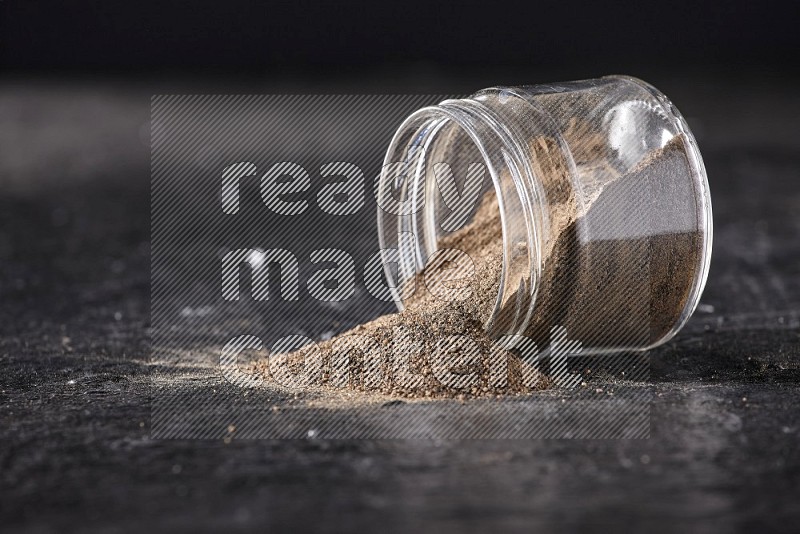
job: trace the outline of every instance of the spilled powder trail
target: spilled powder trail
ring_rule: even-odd
[[[698,233],[656,233],[648,237],[649,227],[622,239],[580,240],[581,224],[600,229],[605,225],[657,224],[669,206],[643,217],[639,205],[644,197],[687,202],[676,196],[684,185],[685,147],[679,135],[662,149],[656,150],[633,170],[578,203],[562,159],[554,158],[550,138],[534,139],[531,148],[536,172],[542,178],[549,208],[549,238],[541,246],[542,267],[535,308],[525,335],[541,347],[547,347],[552,326],[565,326],[572,338],[587,342],[604,339],[611,346],[640,346],[659,340],[674,324],[685,305],[699,254]],[[551,386],[548,377],[514,353],[498,348],[483,327],[496,302],[502,265],[502,231],[497,199],[493,193],[486,193],[470,225],[440,240],[437,248],[462,250],[473,260],[474,270],[469,297],[453,303],[433,296],[426,286],[445,265],[434,260],[415,278],[416,290],[400,313],[385,315],[318,344],[319,352],[304,349],[292,354],[274,355],[255,364],[258,371],[274,379],[277,372],[285,377],[305,374],[310,384],[343,391],[367,391],[408,398],[457,398],[525,394]],[[501,329],[514,312],[502,307],[495,318]]]

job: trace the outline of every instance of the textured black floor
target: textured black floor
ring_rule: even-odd
[[[505,527],[528,531],[559,526],[607,529],[613,524],[635,530],[752,531],[763,529],[793,531],[800,516],[800,142],[794,119],[800,115],[800,102],[789,85],[666,78],[651,80],[673,98],[696,130],[711,182],[715,221],[715,245],[711,271],[700,310],[676,339],[652,353],[653,404],[650,440],[598,441],[163,441],[149,439],[148,327],[149,323],[149,177],[147,131],[150,91],[144,86],[5,83],[0,89],[0,403],[0,525],[7,531],[211,530],[221,528],[290,527],[329,531],[362,529],[476,531]]]

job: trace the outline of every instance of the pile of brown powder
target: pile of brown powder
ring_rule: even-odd
[[[579,205],[566,174],[568,168],[548,137],[534,140],[531,149],[538,176],[542,177],[547,195],[550,237],[541,250],[543,264],[534,312],[525,334],[540,347],[547,347],[553,326],[564,326],[572,339],[580,340],[584,346],[626,347],[647,345],[663,337],[675,323],[685,305],[699,258],[700,237],[695,231],[673,232],[675,207],[695,206],[685,189],[685,149],[681,135],[659,150],[654,151],[631,172],[614,180],[590,200]],[[440,240],[439,249],[457,249],[467,253],[476,266],[469,298],[454,303],[433,297],[425,288],[424,278],[444,266],[434,262],[415,278],[416,290],[400,313],[383,316],[318,344],[320,355],[318,384],[329,387],[378,392],[412,398],[465,397],[522,394],[549,387],[548,377],[511,352],[497,349],[483,327],[496,302],[502,261],[502,236],[499,207],[494,193],[486,193],[470,225]],[[295,372],[303,371],[306,349],[289,355],[274,355],[256,365],[259,371],[269,376],[271,365],[286,365]],[[494,317],[499,329],[515,314],[510,305]],[[364,336],[375,343],[367,345],[341,343],[348,336]],[[454,343],[451,336],[465,336],[476,345]],[[692,210],[683,226],[693,229]],[[369,379],[364,372],[369,368],[374,372]],[[443,370],[440,362],[453,362]]]
[[[433,271],[448,267],[440,262],[431,262],[424,273],[415,276],[416,291],[405,303],[403,312],[383,316],[358,326],[318,345],[323,360],[322,367],[330,370],[337,342],[348,336],[364,336],[375,341],[381,352],[377,381],[368,384],[363,375],[366,356],[362,350],[348,350],[349,368],[345,372],[344,388],[377,392],[410,398],[456,398],[525,393],[545,388],[550,384],[545,376],[511,352],[497,349],[493,353],[493,341],[484,330],[484,319],[494,306],[502,263],[500,214],[496,197],[493,193],[485,195],[470,224],[439,242],[439,249],[456,249],[466,252],[475,266],[469,297],[463,300],[450,302],[435,297],[428,292],[425,283],[425,273],[430,277]],[[474,345],[451,344],[443,348],[439,360],[447,362],[449,351],[453,362],[445,372],[458,383],[459,374],[464,377],[461,387],[446,386],[439,380],[431,356],[450,335],[471,339]],[[296,365],[299,372],[306,356],[302,350],[292,354],[272,356],[272,365]],[[503,361],[494,367],[507,374],[498,380],[490,379],[492,364],[499,360]],[[256,365],[258,371],[269,375],[270,362],[266,360]],[[330,373],[321,373],[321,383],[330,385],[333,381]],[[469,349],[477,347],[477,354]]]

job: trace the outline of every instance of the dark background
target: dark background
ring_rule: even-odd
[[[797,51],[800,47],[797,4],[762,2],[485,2],[468,5],[243,2],[73,2],[0,0],[0,267],[0,529],[12,531],[247,530],[257,527],[330,531],[379,529],[484,532],[490,529],[607,530],[793,531],[798,518],[800,482],[800,145]],[[489,85],[535,83],[594,77],[611,73],[633,74],[655,84],[675,101],[695,131],[708,170],[715,216],[715,249],[702,307],[673,341],[651,352],[653,402],[650,440],[610,441],[309,441],[177,440],[150,439],[149,325],[149,104],[153,93],[409,92],[468,93]]]
[[[796,26],[800,10],[795,3],[732,1],[722,3],[681,0],[654,2],[628,0],[609,2],[530,1],[524,2],[470,2],[442,6],[434,2],[255,2],[242,0],[179,2],[106,2],[99,0],[68,2],[52,0],[25,2],[4,0],[0,5],[0,66],[5,72],[54,76],[87,75],[154,75],[199,74],[272,78],[291,74],[317,78],[360,76],[370,73],[397,73],[394,69],[416,69],[462,77],[486,70],[514,73],[516,78],[534,78],[538,72],[561,72],[588,77],[615,72],[673,70],[687,73],[711,67],[714,71],[740,73],[743,68],[765,75],[791,77],[800,42]]]

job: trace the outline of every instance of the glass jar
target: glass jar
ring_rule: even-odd
[[[611,76],[598,79],[554,84],[484,89],[465,99],[450,100],[416,111],[400,125],[389,147],[382,172],[376,184],[379,233],[386,274],[400,310],[414,301],[414,282],[442,249],[461,249],[472,261],[473,291],[481,291],[480,319],[490,336],[522,335],[544,348],[564,334],[581,345],[584,354],[623,350],[645,350],[668,341],[686,322],[698,304],[709,269],[712,238],[712,214],[706,173],[695,139],[679,112],[661,92],[643,81],[625,76]]]

